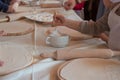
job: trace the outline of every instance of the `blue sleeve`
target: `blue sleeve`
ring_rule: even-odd
[[[5,12],[7,12],[9,5],[5,3],[0,0],[0,11]]]

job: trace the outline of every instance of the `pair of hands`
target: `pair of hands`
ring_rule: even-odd
[[[65,26],[65,24],[67,20],[66,18],[65,20],[65,17],[61,15],[57,14],[59,15],[54,15],[54,19],[53,23],[54,21],[53,26]],[[70,10],[74,8],[76,4],[76,1],[74,0],[69,0],[65,2],[63,6],[66,10]],[[81,0],[81,1],[82,1],[83,0]]]

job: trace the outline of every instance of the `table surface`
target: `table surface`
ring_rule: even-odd
[[[15,72],[8,74],[9,75],[0,76],[0,80],[58,80],[57,77],[57,72],[58,66],[62,64],[65,61],[56,61],[50,58],[46,58],[48,59],[35,59],[38,61],[36,61],[31,65],[21,70],[19,70]],[[35,53],[32,53],[33,56],[39,56],[41,52],[42,53],[50,53],[55,51],[59,49],[63,49],[64,48],[55,48],[48,45],[46,45],[45,41],[46,37],[45,33],[48,28],[52,26],[50,25],[42,24],[38,22],[37,21],[36,26],[35,35],[34,32],[33,32],[26,35],[18,36],[4,36],[0,38],[0,44],[11,45],[18,44],[16,45],[21,45],[27,49],[32,52],[35,50]],[[100,40],[101,39],[97,39],[93,38],[95,39],[91,39],[79,41],[70,41],[70,44],[66,47],[64,49],[69,48],[73,49],[74,48],[85,48],[92,47],[92,46],[104,44],[105,43]],[[56,10],[60,12],[62,14],[66,16],[67,18],[75,20],[83,20],[78,16],[77,16],[75,12],[72,10],[66,11],[62,8],[52,8],[52,10]],[[32,11],[33,9],[33,8],[26,6],[21,6],[19,10],[18,8],[18,12],[25,12]],[[34,26],[34,22],[26,19],[23,19],[16,22],[20,23],[25,22],[26,24],[30,22],[30,24]],[[0,17],[1,19],[5,17],[5,16],[9,14],[6,14],[0,13],[1,14]],[[45,9],[37,8],[37,10],[50,10],[49,8]],[[6,23],[12,24],[17,21],[13,21],[15,22],[6,22],[4,23],[6,26]],[[4,24],[2,23],[0,23],[0,24]],[[35,45],[36,43],[36,47]]]

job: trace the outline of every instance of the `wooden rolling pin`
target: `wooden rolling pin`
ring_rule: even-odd
[[[43,8],[55,8],[62,7],[62,5],[60,1],[45,1],[39,5]]]
[[[8,18],[3,18],[5,19],[0,19],[0,23],[3,22],[7,22],[8,20]]]
[[[50,55],[46,55],[45,53],[45,57],[48,56],[49,56],[59,60],[68,60],[78,58],[110,58],[114,56],[119,55],[120,53],[117,54],[112,51],[113,50],[107,49],[82,49],[82,46],[81,49],[76,49],[78,48],[74,49],[69,50],[71,49],[58,50],[54,53],[53,54],[52,56]],[[87,47],[91,47],[93,46],[89,46]],[[96,46],[98,45],[93,45]],[[43,55],[44,57],[44,52]]]
[[[9,22],[18,20],[22,18],[24,18],[24,16],[32,14],[29,12],[30,13],[26,12],[28,13],[24,12],[26,13],[16,13],[7,15],[4,19],[0,19],[0,22]]]

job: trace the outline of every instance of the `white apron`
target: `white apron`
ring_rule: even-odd
[[[117,6],[112,9],[108,17],[108,24],[110,28],[109,42],[108,43],[110,49],[116,50],[120,50],[120,16],[115,13],[118,8],[120,7],[120,2]]]

